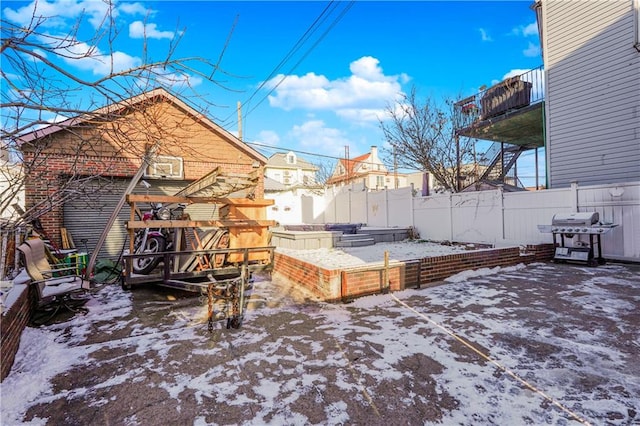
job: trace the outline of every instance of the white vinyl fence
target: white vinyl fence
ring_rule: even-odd
[[[414,197],[411,188],[368,192],[357,186],[345,188],[338,192],[325,194],[325,207],[322,218],[325,223],[361,223],[374,227],[404,227],[413,226],[423,239],[494,244],[498,246],[543,243],[552,243],[552,234],[539,232],[537,225],[550,225],[554,214],[576,212],[598,212],[601,222],[619,225],[610,232],[602,236],[602,249],[605,257],[619,260],[640,261],[640,182],[579,187],[576,183],[569,188],[509,193],[498,190],[437,195],[426,197]]]

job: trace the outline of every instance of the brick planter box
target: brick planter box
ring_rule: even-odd
[[[276,252],[273,273],[274,277],[288,281],[293,285],[301,287],[327,302],[347,302],[355,298],[369,295],[401,290],[412,287],[417,288],[437,282],[463,271],[475,269],[512,266],[521,263],[527,263],[550,260],[553,256],[553,244],[548,244],[526,246],[522,253],[519,247],[489,249],[411,260],[390,262],[388,269],[378,263],[350,268],[326,269],[314,264]]]

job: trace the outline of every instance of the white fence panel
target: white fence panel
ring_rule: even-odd
[[[414,227],[420,235],[421,239],[426,239],[440,241],[452,239],[451,210],[451,199],[450,195],[435,195],[427,197],[416,197],[413,202],[414,216]]]
[[[335,212],[336,208],[336,193],[332,190],[328,190],[325,194],[325,204],[324,202],[325,209],[323,213],[324,219],[324,223],[336,223],[336,216]]]
[[[575,184],[567,188],[528,192],[504,193],[500,190],[463,193],[413,198],[409,188],[389,191],[345,191],[335,194],[327,194],[324,215],[325,223],[340,222],[365,223],[369,226],[392,227],[413,226],[423,239],[500,244],[522,244],[549,243],[553,241],[552,234],[539,232],[537,225],[550,225],[554,214],[563,213],[597,211],[601,221],[619,225],[610,232],[602,236],[602,250],[605,257],[614,259],[640,261],[640,182],[580,187]],[[584,240],[589,237],[576,237]]]
[[[350,196],[350,207],[351,213],[349,223],[367,223],[367,206],[368,192],[361,190],[359,191],[353,191],[349,192]]]
[[[413,226],[413,195],[411,186],[403,188],[387,191],[387,197],[389,221],[389,226],[406,227]]]
[[[602,236],[602,249],[604,257],[638,261],[640,257],[640,183],[631,184],[622,184],[602,185],[577,188],[577,195],[579,211],[590,212],[598,212],[602,223],[611,223],[619,225]]]
[[[461,242],[494,243],[497,240],[502,240],[502,192],[499,190],[452,194],[452,206],[453,240]]]
[[[538,230],[537,225],[551,225],[554,213],[569,213],[574,211],[575,205],[572,189],[568,188],[539,191],[504,193],[504,214],[505,240],[519,244],[542,243],[551,243],[553,239],[551,233],[542,233]]]
[[[306,224],[319,224],[326,223],[324,215],[326,208],[326,198],[322,195],[312,193],[310,194],[303,194],[301,197],[301,223]]]
[[[335,223],[350,223],[350,191],[342,191],[336,194],[335,201]]]
[[[387,192],[389,192],[384,190],[382,191],[373,191],[368,194],[367,219],[367,225],[374,227],[381,227],[394,226],[389,221],[388,211]]]

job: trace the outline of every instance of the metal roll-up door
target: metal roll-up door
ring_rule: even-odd
[[[82,188],[70,188],[81,195],[64,204],[64,226],[71,235],[77,249],[81,252],[87,251],[91,253],[94,249],[113,212],[129,185],[130,179],[114,179],[107,182],[102,180],[93,184],[84,184]],[[125,226],[130,217],[130,206],[125,202],[109,232],[97,258],[118,261],[123,249],[128,248],[128,236]],[[132,193],[138,194],[163,195],[173,195],[190,183],[189,181],[153,180],[146,180],[151,186],[147,189],[142,183],[138,184]],[[217,207],[213,204],[202,204],[190,204],[185,210],[193,220],[214,220],[219,218]],[[140,203],[139,207],[143,212],[149,207]],[[87,239],[86,244],[81,241]]]
[[[129,180],[123,179],[114,179],[107,183],[103,181],[83,184],[82,188],[70,188],[80,194],[64,204],[64,226],[71,235],[76,247],[80,251],[93,251],[113,211],[117,205],[129,184]],[[126,204],[119,213],[118,217],[113,225],[97,259],[106,258],[117,260],[121,253],[126,235],[125,223],[129,217],[129,209]],[[81,241],[87,239],[86,244]]]

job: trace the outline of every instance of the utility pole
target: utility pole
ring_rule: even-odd
[[[241,103],[239,100],[237,103],[238,127],[238,139],[242,140],[243,137],[242,132],[242,120],[241,107]]]
[[[398,183],[398,168],[397,159],[396,148],[394,144],[393,149],[394,169],[394,189],[398,189],[399,184]]]
[[[459,136],[456,132],[455,136],[456,148],[456,179],[455,186],[456,192],[460,192],[460,182],[461,178],[460,173],[460,161],[461,163],[460,156]]]
[[[349,153],[349,145],[345,145],[345,159],[346,179],[346,183],[349,183],[350,175]]]

